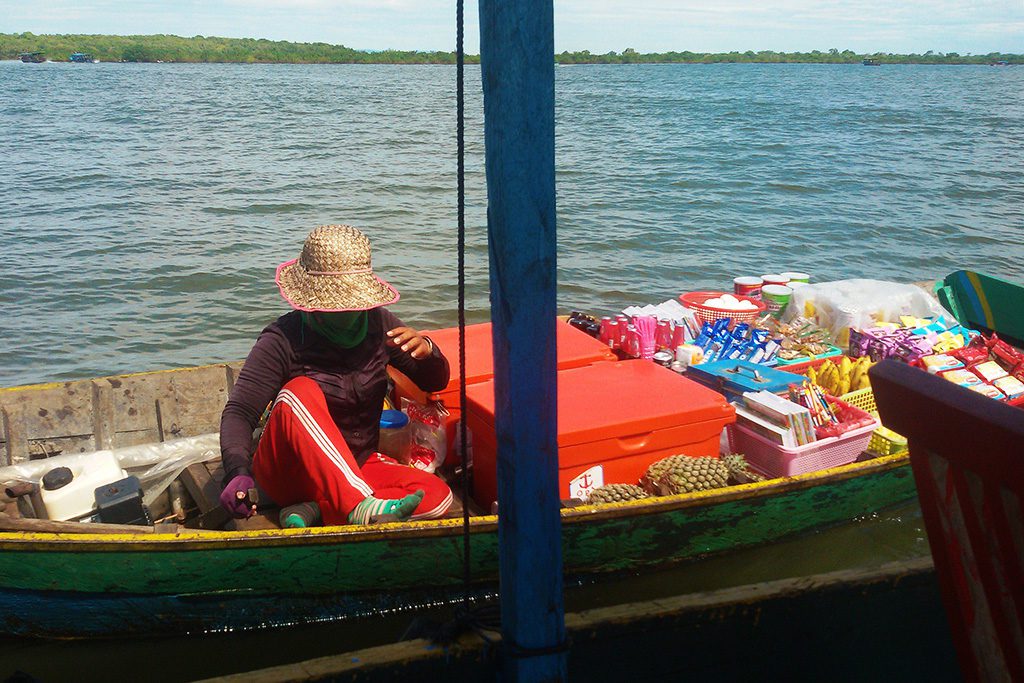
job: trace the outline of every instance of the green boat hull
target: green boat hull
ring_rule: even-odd
[[[435,521],[349,528],[168,534],[164,535],[0,533],[0,619],[4,633],[46,637],[104,637],[239,629],[327,620],[447,600],[460,594],[463,573],[462,528],[458,520]],[[915,497],[914,482],[905,456],[893,456],[808,475],[695,494],[563,511],[563,547],[566,577],[630,571],[702,558],[853,520]],[[496,589],[498,560],[497,517],[473,518],[471,527],[472,575],[480,595]]]

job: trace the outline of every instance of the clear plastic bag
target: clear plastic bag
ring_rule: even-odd
[[[422,404],[403,396],[402,401],[402,410],[409,416],[410,444],[410,465],[431,474],[444,463],[447,451],[447,439],[446,424],[449,414],[442,402],[437,401]]]
[[[829,330],[841,348],[848,347],[850,329],[864,329],[885,321],[898,321],[901,314],[924,318],[945,316],[950,320],[954,319],[929,293],[916,285],[865,279],[852,279],[806,285],[795,289],[789,304],[783,313],[782,319],[787,322],[801,316],[812,319],[820,326]]]
[[[190,465],[220,458],[219,434],[212,433],[177,440],[126,447],[105,451],[60,455],[45,459],[26,461],[18,464],[0,468],[0,484],[6,485],[11,482],[26,481],[38,484],[46,473],[57,467],[68,467],[74,470],[87,469],[89,460],[101,453],[113,453],[122,468],[139,479],[144,492],[143,503],[150,506],[180,473]]]

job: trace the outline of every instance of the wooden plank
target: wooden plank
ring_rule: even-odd
[[[565,642],[557,460],[556,393],[556,255],[553,0],[480,0],[480,57],[484,100],[492,329],[495,366],[495,428],[498,444],[498,475],[501,605],[504,640],[519,652],[507,659],[506,675],[512,681],[567,680],[565,652],[554,650]]]
[[[14,446],[19,458],[41,456],[45,453],[77,453],[101,448],[127,446],[207,433],[218,430],[220,414],[242,363],[229,363],[170,371],[162,371],[41,385],[0,391],[0,411],[21,412],[24,416],[23,438],[29,445]],[[0,419],[0,446],[8,450],[5,422]],[[166,431],[158,430],[157,399],[166,422]]]
[[[247,519],[232,519],[227,522],[224,529],[236,531],[269,530],[278,530],[281,528],[278,522],[279,511],[276,509],[268,513],[259,513]]]
[[[41,533],[89,534],[104,533],[114,533],[145,534],[154,532],[154,527],[150,526],[94,523],[87,523],[68,521],[58,521],[22,518],[16,519],[0,514],[0,531],[15,531]]]
[[[156,398],[154,402],[158,434],[160,442],[176,439],[181,432],[181,428],[178,423],[177,418],[176,404],[174,400],[166,396],[161,398]]]
[[[228,512],[220,505],[219,496],[221,489],[219,481],[213,479],[204,464],[199,463],[191,465],[183,471],[180,479],[188,492],[195,502],[201,513],[197,518],[186,523],[189,528],[217,529],[222,528],[230,518]]]
[[[24,403],[27,437],[31,440],[74,436],[78,435],[92,437],[94,428],[92,411],[93,401],[93,386],[90,379],[65,383],[35,392],[26,391],[19,394],[15,399]]]
[[[153,391],[158,433],[162,441],[210,433],[218,430],[222,411],[228,396],[224,368],[219,366],[207,366],[171,376],[165,381],[153,386]]]
[[[170,383],[171,395],[176,405],[176,416],[178,431],[176,438],[194,436],[214,432],[219,429],[220,419],[229,391],[226,382],[226,371],[220,365],[201,368],[197,368],[195,372],[176,374]]]
[[[225,371],[225,382],[226,392],[228,395],[233,387],[238,374],[238,369],[231,364],[225,364],[223,367]]]
[[[160,441],[155,405],[155,387],[167,383],[169,373],[155,373],[146,375],[113,377],[107,379],[113,391],[115,423],[115,445],[120,447]]]
[[[97,380],[92,383],[93,391],[93,429],[95,446],[96,450],[104,450],[113,449],[115,445],[114,406],[113,388],[107,380]]]
[[[188,466],[182,473],[181,480],[201,511],[205,513],[212,509],[220,507],[219,496],[221,489],[218,482],[213,479],[203,463],[199,463]]]
[[[25,407],[23,403],[13,403],[2,408],[2,418],[6,440],[6,453],[5,464],[9,465],[29,459],[29,446],[25,421]]]
[[[593,609],[566,615],[566,625],[572,636],[571,668],[583,680],[689,680],[693,679],[756,680],[824,680],[839,670],[848,678],[870,680],[905,680],[909,671],[915,680],[950,681],[949,633],[942,621],[934,573],[927,558],[863,570],[850,570]],[[287,681],[496,680],[501,660],[495,656],[496,633],[489,643],[474,633],[466,633],[444,647],[423,638],[357,650],[208,680],[245,683],[275,683]]]

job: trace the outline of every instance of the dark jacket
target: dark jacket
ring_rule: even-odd
[[[266,407],[289,380],[299,376],[308,376],[316,381],[324,393],[330,413],[360,466],[376,450],[379,436],[379,423],[387,387],[386,365],[392,364],[425,391],[436,391],[445,387],[449,379],[449,364],[436,345],[431,355],[419,361],[387,342],[386,331],[404,325],[397,317],[382,307],[368,311],[368,334],[361,344],[351,349],[344,349],[333,344],[303,324],[299,311],[289,312],[264,329],[252,349],[231,391],[221,419],[220,440],[226,482],[238,474],[250,474],[250,462],[253,451],[253,432]]]

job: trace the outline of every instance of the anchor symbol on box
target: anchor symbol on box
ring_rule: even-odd
[[[576,498],[582,500],[586,500],[594,489],[601,487],[604,483],[603,476],[603,467],[599,464],[588,469],[570,481],[568,494],[570,498]]]

